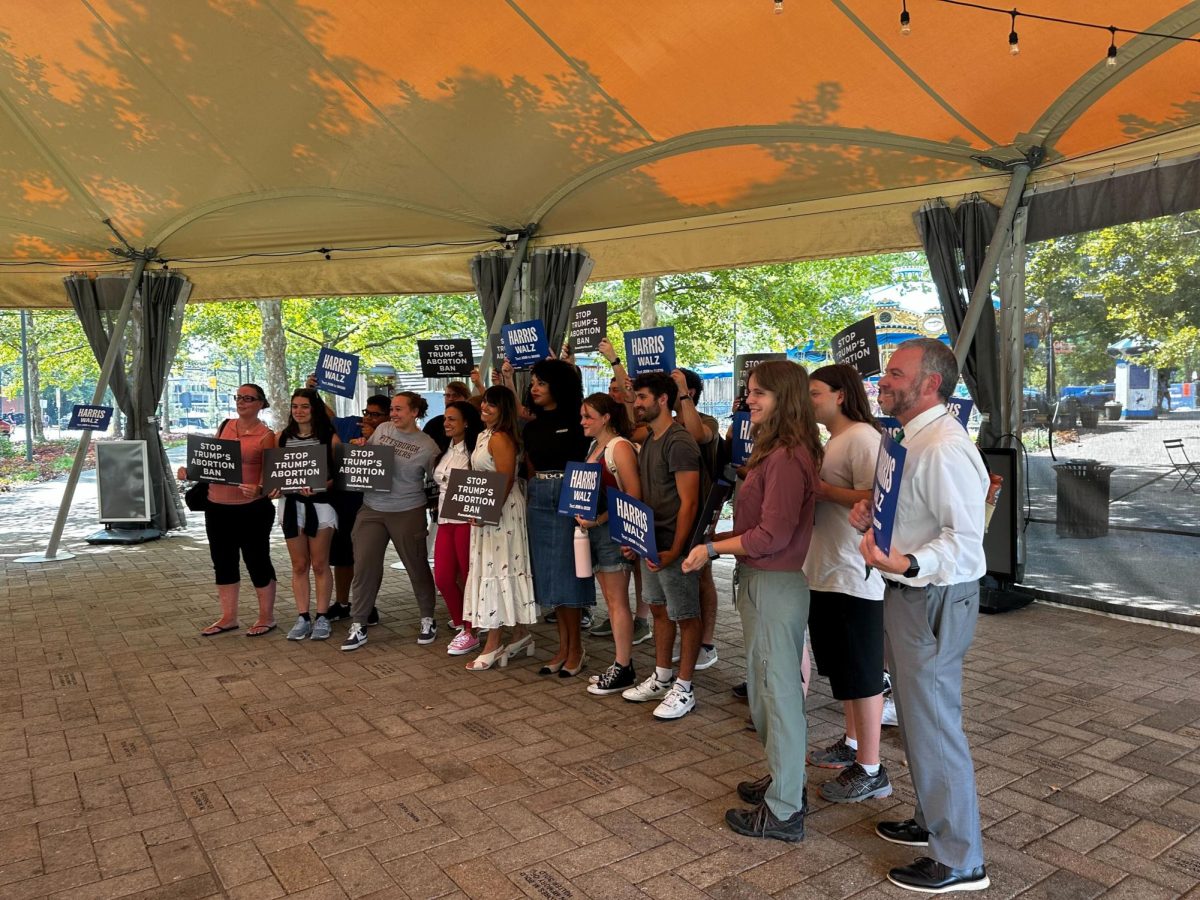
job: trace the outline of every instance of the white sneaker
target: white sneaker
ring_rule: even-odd
[[[667,683],[660,682],[654,673],[641,683],[624,691],[621,696],[628,702],[646,702],[663,698],[671,691],[674,681],[674,677]]]
[[[718,653],[715,644],[712,650],[708,650],[702,645],[699,650],[696,663],[694,669],[698,671],[707,669],[718,662]],[[678,663],[681,658],[681,653],[677,651],[672,654],[672,663]]]
[[[881,725],[886,726],[898,726],[898,719],[894,701],[889,697],[884,697],[881,721]]]
[[[693,710],[695,706],[695,698],[693,690],[685,690],[674,684],[653,713],[654,718],[661,720],[672,720],[680,718]]]

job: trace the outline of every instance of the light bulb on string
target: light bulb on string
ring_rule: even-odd
[[[1106,65],[1109,67],[1115,67],[1117,63],[1118,50],[1115,44],[1115,38],[1116,28],[1110,25],[1108,30],[1110,31],[1110,45],[1107,51]]]
[[[902,11],[900,15],[900,30],[902,35],[907,35],[911,33],[910,16],[906,6],[906,0],[902,0]]]
[[[777,15],[781,15],[783,12],[783,0],[774,0],[774,13]]]
[[[1011,11],[1011,29],[1008,37],[1009,51],[1011,55],[1016,56],[1020,54],[1019,38],[1016,29],[1016,25],[1017,9]]]

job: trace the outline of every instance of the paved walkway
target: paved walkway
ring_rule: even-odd
[[[344,655],[335,644],[289,643],[277,632],[263,639],[197,636],[216,611],[202,529],[136,548],[89,548],[76,542],[95,527],[87,490],[67,532],[76,560],[33,567],[11,563],[13,555],[43,546],[48,521],[24,490],[0,498],[0,667],[8,693],[0,720],[0,897],[108,898],[441,897],[501,898],[897,897],[884,874],[912,854],[872,836],[875,819],[909,815],[912,793],[895,730],[885,733],[884,760],[897,786],[894,798],[846,807],[813,799],[806,840],[797,846],[739,838],[722,825],[737,781],[762,774],[762,752],[729,688],[744,677],[742,643],[721,570],[720,664],[697,676],[698,709],[679,723],[655,723],[646,708],[586,695],[582,679],[538,678],[534,660],[497,672],[469,674],[438,645],[415,646],[416,616],[403,573],[387,570],[381,601],[382,620],[366,648]],[[966,720],[978,767],[992,897],[1174,897],[1200,886],[1200,635],[1037,604],[1014,613],[983,618],[967,663]],[[813,742],[830,742],[840,733],[839,710],[819,678],[809,704]],[[593,670],[608,658],[604,643],[592,640]],[[651,663],[644,645],[634,659],[643,672]],[[280,622],[290,603],[281,589]]]

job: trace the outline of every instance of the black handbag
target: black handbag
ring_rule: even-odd
[[[194,512],[202,512],[207,510],[209,503],[208,499],[209,485],[207,482],[197,482],[185,492],[184,497],[185,506],[190,510]]]

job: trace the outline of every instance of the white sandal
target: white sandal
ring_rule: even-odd
[[[481,671],[488,670],[494,667],[503,667],[507,664],[506,645],[501,645],[498,649],[490,653],[483,653],[478,656],[470,663],[465,666],[465,670],[476,671]]]

